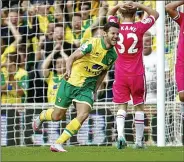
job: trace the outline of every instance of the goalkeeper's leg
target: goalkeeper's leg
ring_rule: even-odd
[[[47,109],[49,110],[43,110],[38,117],[34,120],[33,121],[33,130],[35,131],[39,130],[39,129],[44,121],[57,121],[62,120],[63,116],[64,117],[67,110],[67,109],[51,108]]]
[[[54,152],[63,152],[67,151],[63,149],[63,144],[70,138],[74,135],[77,134],[78,130],[82,127],[81,126],[85,120],[88,116],[90,111],[91,111],[91,107],[87,104],[83,103],[76,103],[77,115],[77,117],[72,120],[66,127],[61,135],[56,141],[52,146],[51,144],[50,150]]]

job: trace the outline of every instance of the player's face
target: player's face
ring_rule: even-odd
[[[61,58],[58,58],[56,61],[56,70],[58,74],[64,74],[66,71],[66,63],[65,59]]]
[[[119,38],[119,29],[115,27],[110,27],[108,32],[107,33],[107,42],[111,45],[113,46],[116,45],[117,42]]]

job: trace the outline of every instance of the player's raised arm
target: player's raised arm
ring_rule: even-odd
[[[108,11],[107,16],[107,17],[112,16],[114,16],[119,9],[119,8],[123,9],[128,8],[128,3],[127,2],[123,2],[125,3],[118,4]]]
[[[166,11],[172,19],[177,19],[178,15],[178,13],[176,9],[178,7],[183,4],[184,4],[184,1],[175,1],[173,2],[172,2],[166,5],[165,10],[166,8]]]
[[[113,8],[108,11],[107,16],[107,17],[112,15],[113,16],[114,16],[120,7],[120,4],[117,4],[117,5],[113,7]]]
[[[128,2],[129,7],[127,7],[131,9],[132,7],[132,9],[135,8],[139,8],[146,12],[148,15],[148,16],[152,15],[155,19],[156,21],[158,19],[159,15],[159,13],[155,10],[142,4],[138,2]]]

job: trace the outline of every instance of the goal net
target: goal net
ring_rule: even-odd
[[[42,110],[53,107],[54,99],[60,78],[56,68],[61,68],[60,73],[62,73],[64,63],[58,60],[62,57],[67,57],[84,42],[88,40],[92,37],[99,37],[102,33],[101,28],[106,21],[107,10],[120,2],[116,1],[87,1],[83,2],[78,0],[74,1],[52,0],[41,0],[21,1],[16,1],[3,1],[1,21],[1,113],[1,145],[6,146],[19,145],[23,146],[28,145],[48,145],[54,142],[62,132],[68,122],[76,116],[76,109],[72,106],[68,109],[65,120],[57,122],[45,122],[40,130],[35,132],[32,128],[32,120],[37,117]],[[117,106],[112,103],[112,84],[114,80],[114,68],[112,67],[100,88],[98,91],[98,98],[94,105],[94,108],[84,123],[79,132],[66,143],[66,145],[113,145],[117,140],[116,120]],[[180,116],[180,104],[176,89],[174,74],[174,63],[178,33],[178,26],[166,14],[165,25],[165,83],[166,91],[165,98],[166,120],[165,135],[166,145],[181,145],[183,140],[181,119]],[[156,53],[156,25],[149,30],[151,34],[151,43],[152,53],[148,56],[144,56],[146,70],[147,84],[147,101],[145,107],[145,128],[144,137],[147,145],[156,145],[157,141],[157,110],[157,92],[156,59],[160,57]],[[134,119],[134,111],[131,101],[130,103],[125,125],[125,133],[128,144],[134,143],[135,136]],[[144,1],[145,4],[155,8],[156,1]],[[144,13],[139,11],[136,18],[138,20],[144,17]],[[171,1],[165,1],[166,4]]]

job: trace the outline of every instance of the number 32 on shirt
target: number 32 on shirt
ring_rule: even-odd
[[[127,35],[127,39],[133,38],[133,42],[129,48],[128,50],[128,54],[134,54],[138,52],[138,48],[135,48],[136,44],[137,46],[138,39],[137,35],[134,33],[128,33]],[[117,43],[120,47],[119,49],[118,47],[118,51],[121,55],[122,54],[125,52],[124,40],[124,37],[120,32],[119,35],[119,41]]]

